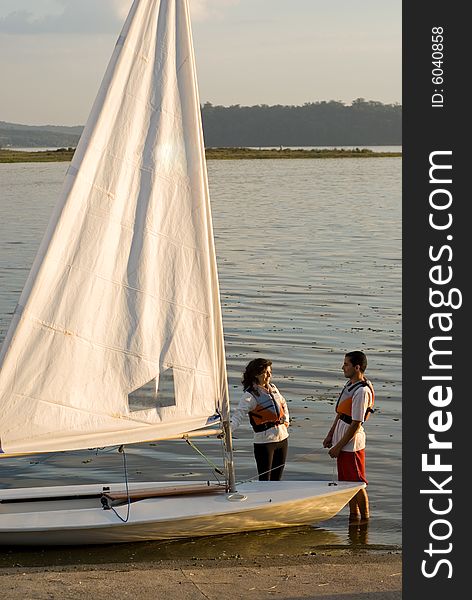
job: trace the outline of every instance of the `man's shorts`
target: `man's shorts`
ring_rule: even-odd
[[[364,449],[353,452],[341,451],[341,452],[337,459],[338,479],[340,481],[362,481],[368,483],[365,473],[365,450]]]

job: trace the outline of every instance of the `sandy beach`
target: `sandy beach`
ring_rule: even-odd
[[[171,598],[177,600],[210,600],[224,598],[232,600],[246,599],[263,600],[276,597],[285,599],[318,598],[325,600],[394,600],[402,598],[402,557],[399,551],[367,551],[354,552],[344,551],[296,556],[281,555],[279,559],[275,558],[183,560],[161,561],[149,563],[113,563],[96,566],[71,565],[64,567],[6,567],[0,570],[0,586],[4,600],[19,600],[84,599],[111,597],[115,600],[134,598],[142,600],[155,600]]]

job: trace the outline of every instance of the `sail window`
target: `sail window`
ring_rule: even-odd
[[[139,388],[130,393],[128,397],[129,407],[131,412],[139,411],[176,405],[173,368],[166,368],[161,371],[158,377],[154,378]]]

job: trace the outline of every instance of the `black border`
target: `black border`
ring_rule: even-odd
[[[467,188],[469,174],[472,170],[465,144],[469,122],[469,71],[465,57],[471,36],[464,3],[432,0],[428,2],[403,2],[403,329],[403,598],[411,599],[445,600],[452,591],[459,598],[468,596],[465,574],[469,555],[468,546],[472,543],[471,526],[472,513],[468,496],[467,440],[472,438],[471,394],[466,385],[466,377],[472,370],[472,362],[465,342],[470,328],[468,316],[467,278],[471,236],[468,231],[468,208],[470,193]],[[434,311],[429,303],[430,269],[434,264],[428,255],[430,245],[436,248],[448,243],[452,248],[452,259],[447,261],[448,251],[443,254],[442,265],[452,267],[452,281],[442,289],[454,287],[462,292],[462,307],[448,310],[452,315],[450,373],[453,398],[446,410],[452,412],[452,428],[437,438],[452,441],[452,449],[441,452],[441,461],[452,464],[452,473],[437,473],[438,482],[452,474],[451,494],[431,496],[419,493],[421,489],[432,489],[427,477],[435,473],[424,473],[421,464],[421,454],[428,452],[429,416],[434,409],[429,400],[430,382],[421,379],[429,373],[429,342],[433,333],[427,321]],[[454,198],[450,210],[453,221],[447,232],[453,239],[446,241],[446,232],[435,231],[428,222],[430,207],[430,195],[434,185],[429,182],[430,152],[451,150],[451,158],[442,159],[451,163],[452,183],[446,186]],[[452,498],[452,510],[443,517],[451,523],[451,537],[441,542],[432,540],[430,534],[431,523],[440,516],[433,515],[428,504],[430,497],[441,499],[445,507],[445,498]],[[442,27],[444,31],[443,63],[444,79],[442,86],[432,83],[432,27]],[[437,574],[428,578],[422,574],[422,561],[428,560],[426,569],[432,574],[434,564],[442,558],[451,562],[451,568],[445,563],[438,567]],[[432,106],[432,94],[443,89],[443,107]],[[425,552],[430,542],[442,552],[429,557]],[[445,527],[433,529],[439,534],[447,532]]]

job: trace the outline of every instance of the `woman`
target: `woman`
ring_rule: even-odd
[[[289,414],[286,401],[275,386],[270,381],[272,374],[272,362],[266,359],[258,358],[249,362],[243,375],[242,381],[244,392],[237,409],[231,417],[231,427],[232,431],[236,430],[247,414],[254,431],[254,453],[260,480],[281,480],[288,449],[288,438]]]

